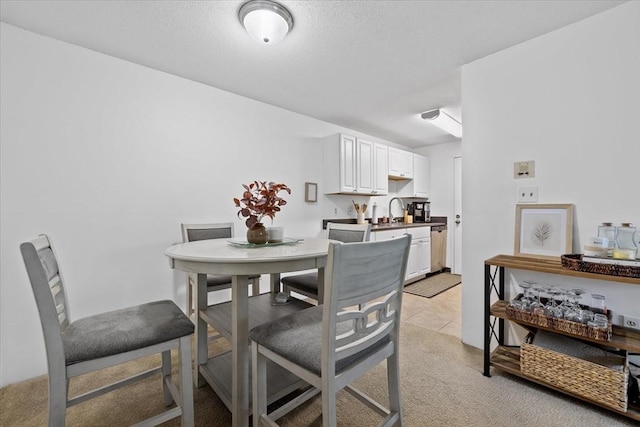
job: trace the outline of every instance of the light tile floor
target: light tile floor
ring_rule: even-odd
[[[427,298],[407,293],[403,293],[402,320],[411,324],[431,330],[461,338],[461,291],[462,285],[460,284],[432,298]]]

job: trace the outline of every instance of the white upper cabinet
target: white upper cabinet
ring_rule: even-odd
[[[356,163],[355,167],[356,171],[356,193],[369,194],[373,194],[374,182],[374,145],[372,142],[361,139],[356,139]]]
[[[388,194],[388,147],[385,145],[376,143],[374,146],[374,178],[373,195],[384,195]]]
[[[360,194],[373,195],[388,194],[387,171],[388,155],[386,146],[344,134],[338,134],[327,138],[324,142],[323,177],[325,194]],[[382,173],[377,169],[380,164],[384,165]],[[383,176],[383,181],[379,178]]]
[[[403,183],[399,185],[398,192],[398,197],[415,198],[429,198],[429,158],[415,154],[412,155],[412,160],[414,175],[412,180]]]
[[[388,177],[391,179],[412,179],[414,174],[413,165],[413,153],[391,147],[388,147],[389,164],[388,173]]]

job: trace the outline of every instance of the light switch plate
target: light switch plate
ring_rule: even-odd
[[[527,161],[514,162],[514,179],[531,178],[535,177],[535,161],[531,160]]]
[[[518,187],[517,199],[518,203],[536,203],[538,200],[538,186],[531,186],[529,187]]]

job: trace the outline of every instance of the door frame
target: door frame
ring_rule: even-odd
[[[461,220],[462,206],[462,156],[457,156],[453,158],[453,188],[454,192],[453,201],[453,236],[452,240],[453,244],[453,262],[451,268],[453,274],[462,274],[462,224]],[[455,222],[460,219],[460,223]],[[456,218],[457,214],[461,217]]]

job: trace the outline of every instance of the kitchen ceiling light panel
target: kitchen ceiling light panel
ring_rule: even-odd
[[[434,125],[445,131],[458,138],[462,138],[462,125],[457,121],[448,115],[440,109],[433,110],[427,111],[421,114],[421,118],[428,121]]]
[[[239,11],[239,18],[249,35],[262,44],[276,44],[283,40],[293,26],[293,18],[289,11],[283,6],[275,2],[268,0],[252,0],[242,5]]]

